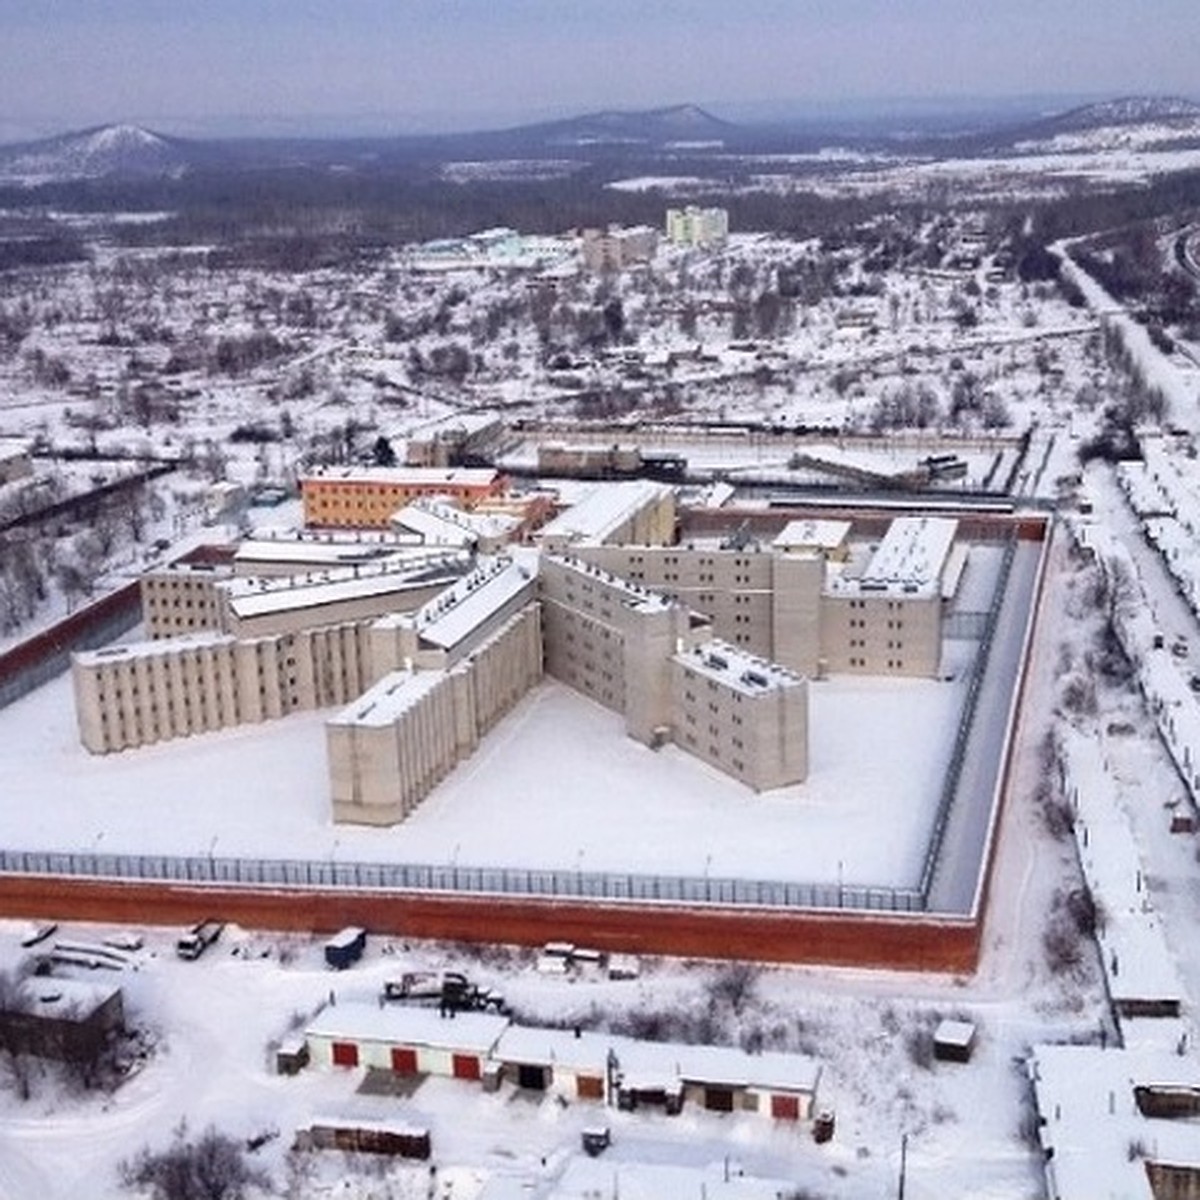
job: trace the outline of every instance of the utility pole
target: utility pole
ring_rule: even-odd
[[[901,1142],[900,1170],[897,1200],[905,1200],[906,1176],[906,1166],[908,1134],[903,1132]]]

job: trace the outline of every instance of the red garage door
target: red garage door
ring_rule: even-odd
[[[452,1066],[454,1078],[473,1080],[479,1080],[481,1076],[480,1060],[477,1056],[454,1054],[452,1058]]]
[[[799,1120],[799,1097],[794,1095],[773,1094],[771,1098],[771,1114],[776,1119]]]
[[[359,1061],[358,1048],[355,1043],[334,1042],[331,1049],[332,1061],[334,1065],[346,1067],[356,1067]]]
[[[392,1070],[399,1074],[409,1075],[418,1073],[417,1051],[409,1048],[394,1047],[391,1052],[391,1060]]]

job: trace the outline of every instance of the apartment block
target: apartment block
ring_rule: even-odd
[[[610,226],[606,229],[591,228],[583,230],[581,245],[583,259],[587,270],[599,272],[613,272],[622,270],[632,265],[651,262],[657,250],[658,232],[649,226],[624,227]]]
[[[702,208],[690,205],[683,208],[671,208],[666,210],[665,229],[667,240],[676,245],[708,248],[723,245],[728,237],[728,211],[718,207]]]
[[[762,791],[804,781],[808,770],[808,735],[807,680],[775,664],[714,639],[672,656],[674,740],[680,747],[755,790]]]

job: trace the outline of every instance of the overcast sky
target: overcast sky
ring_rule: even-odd
[[[45,131],[125,119],[184,131],[191,122],[216,120],[229,132],[236,119],[333,120],[385,130],[496,124],[545,114],[695,101],[714,107],[760,101],[1143,92],[1200,93],[1200,0],[342,0],[0,0],[0,132]]]

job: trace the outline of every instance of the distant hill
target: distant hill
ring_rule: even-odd
[[[737,126],[714,116],[696,105],[685,104],[674,106],[636,111],[607,110],[563,120],[526,126],[505,132],[531,139],[541,139],[548,145],[584,145],[614,143],[661,145],[674,141],[722,141],[737,132]]]
[[[1084,105],[992,134],[988,140],[994,148],[1009,148],[1024,151],[1056,151],[1126,149],[1148,150],[1158,147],[1200,144],[1200,104],[1180,97],[1130,96]]]
[[[98,127],[31,142],[0,146],[0,179],[8,182],[43,183],[112,176],[159,176],[171,174],[184,168],[190,160],[186,142],[151,132],[137,126],[121,124]]]

